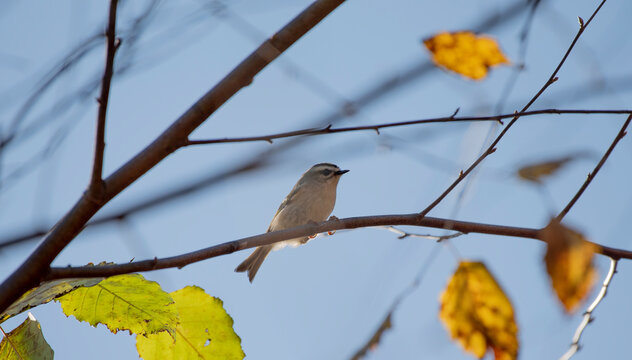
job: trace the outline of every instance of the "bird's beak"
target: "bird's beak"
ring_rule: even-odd
[[[339,176],[344,174],[350,171],[348,170],[339,170],[335,172],[335,175]]]

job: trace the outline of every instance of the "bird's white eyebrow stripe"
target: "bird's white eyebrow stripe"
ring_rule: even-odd
[[[337,168],[339,167],[333,164],[327,163],[323,163],[315,165],[314,164],[313,168],[327,168],[331,169],[331,168],[335,169],[339,169]]]

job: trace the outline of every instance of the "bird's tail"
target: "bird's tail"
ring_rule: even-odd
[[[251,284],[258,270],[265,259],[272,249],[273,245],[267,245],[265,246],[261,246],[255,249],[255,251],[250,255],[240,264],[236,267],[235,272],[247,272],[249,280]]]

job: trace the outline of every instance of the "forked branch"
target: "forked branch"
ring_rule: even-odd
[[[96,127],[96,133],[94,157],[92,172],[89,189],[90,194],[95,201],[101,201],[104,193],[102,173],[105,145],[105,128],[111,81],[113,76],[114,58],[116,51],[120,45],[120,39],[116,39],[116,19],[118,0],[111,0],[110,4],[109,13],[108,24],[106,32],[106,56],[105,67],[102,78],[101,91],[98,100],[98,109]]]

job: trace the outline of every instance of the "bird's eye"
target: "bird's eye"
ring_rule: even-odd
[[[323,170],[322,173],[325,176],[329,176],[332,172],[331,170],[325,169],[327,170]]]

